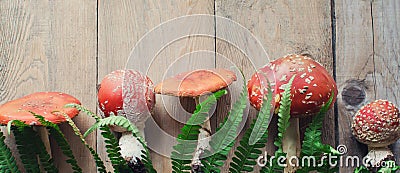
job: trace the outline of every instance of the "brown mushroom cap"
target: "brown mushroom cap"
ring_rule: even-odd
[[[64,117],[60,115],[53,114],[52,111],[58,111],[66,113],[70,118],[74,117],[80,112],[74,108],[64,108],[64,105],[71,103],[81,104],[79,100],[70,95],[64,93],[58,92],[38,92],[23,97],[15,100],[10,101],[0,106],[0,124],[7,124],[11,120],[19,120],[24,122],[29,125],[41,125],[31,112],[33,112],[44,117],[47,120],[54,123],[58,123],[66,121]]]
[[[193,71],[181,73],[173,77],[167,79],[157,85],[154,89],[156,93],[161,94],[174,96],[185,97],[195,97],[203,95],[208,93],[217,91],[224,88],[228,86],[237,79],[235,73],[229,70],[223,69],[201,69]]]
[[[275,60],[269,63],[258,72],[254,74],[248,83],[248,90],[250,102],[258,111],[261,107],[263,94],[261,93],[266,93],[266,87],[262,87],[260,83],[260,79],[265,80],[265,76],[270,83],[276,95],[275,109],[279,108],[279,99],[284,90],[284,85],[288,83],[292,76],[296,74],[296,76],[292,84],[291,91],[291,97],[292,101],[291,110],[291,116],[296,118],[315,114],[319,112],[323,104],[327,103],[333,90],[334,96],[331,107],[335,101],[337,93],[338,93],[336,84],[333,78],[323,66],[306,55],[299,55],[293,54]],[[265,81],[264,84],[268,84]]]
[[[400,136],[400,116],[398,108],[390,102],[386,100],[377,100],[364,106],[359,110],[357,112],[353,118],[352,127],[352,132],[356,139],[362,143],[366,144],[372,147],[383,147],[391,144],[398,140]]]

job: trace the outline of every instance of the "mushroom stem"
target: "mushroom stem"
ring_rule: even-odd
[[[43,143],[47,153],[49,154],[50,158],[52,158],[51,149],[49,138],[49,133],[45,126],[33,126],[34,130],[36,130],[40,138]],[[39,163],[39,167],[41,172],[45,172],[45,169],[41,163]],[[39,157],[37,154],[37,158],[39,159]]]
[[[202,124],[202,128],[198,131],[200,131],[198,138],[198,144],[195,152],[193,157],[192,164],[192,169],[196,171],[199,171],[196,169],[199,169],[201,164],[200,157],[206,148],[209,148],[209,144],[210,140],[207,138],[210,137],[211,127],[210,122],[211,121],[207,120]],[[199,97],[194,97],[196,105],[196,107],[199,103]]]
[[[300,150],[301,146],[300,143],[299,122],[299,118],[291,118],[289,121],[290,125],[286,130],[282,142],[282,148],[284,153],[287,153],[286,160],[287,165],[285,169],[284,168],[284,172],[290,173],[295,172],[297,168],[299,163],[297,162],[300,155]]]
[[[119,140],[119,146],[121,150],[121,156],[129,163],[134,164],[138,162],[138,159],[143,159],[141,158],[142,152],[140,151],[144,150],[143,146],[131,132],[122,132],[122,135],[120,139]],[[143,137],[144,138],[144,123],[142,123],[143,125],[142,125],[136,126]]]
[[[381,167],[378,165],[382,165],[383,161],[385,161],[394,160],[394,156],[393,154],[387,146],[385,147],[370,147],[369,145],[368,149],[369,153],[365,156],[369,159],[367,161],[369,165],[367,166],[370,167]]]
[[[43,143],[46,149],[46,150],[50,157],[52,156],[51,152],[51,148],[49,138],[49,133],[47,129],[45,128],[47,127],[41,126],[34,126],[34,128],[37,132],[41,139],[41,140]]]

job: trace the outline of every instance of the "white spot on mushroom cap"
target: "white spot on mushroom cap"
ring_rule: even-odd
[[[281,79],[278,81],[282,82],[287,80],[287,75],[285,74],[286,75],[282,75]]]

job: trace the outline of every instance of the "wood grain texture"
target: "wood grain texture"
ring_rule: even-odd
[[[400,13],[398,10],[400,7],[400,2],[395,0],[391,0],[389,1],[373,1],[372,6],[373,34],[374,42],[373,41],[374,59],[374,67],[376,95],[376,99],[386,99],[394,103],[396,106],[400,106]],[[397,163],[400,163],[400,141],[398,140],[396,144],[391,146],[392,150],[396,156]]]
[[[367,102],[374,100],[375,96],[374,78],[373,41],[371,13],[371,6],[369,1],[355,1],[340,0],[335,1],[336,27],[336,79],[339,89],[338,101],[337,101],[339,117],[338,118],[338,134],[339,139],[338,143],[345,146],[349,149],[346,155],[349,156],[364,156],[366,153],[366,147],[357,142],[351,133],[351,125],[352,117],[359,108]],[[343,98],[347,96],[343,89],[350,86],[356,86],[360,91],[365,92],[366,98],[359,101],[358,104],[347,104]],[[355,168],[346,167],[342,167],[341,172],[350,172]]]
[[[42,1],[2,0],[0,4],[0,104],[13,99],[38,91],[62,91],[77,97],[89,109],[96,110],[96,86],[104,76],[114,70],[127,68],[134,68],[146,73],[156,84],[165,78],[181,72],[201,68],[211,68],[215,67],[232,69],[239,75],[236,67],[242,69],[247,79],[259,68],[269,61],[290,53],[308,53],[321,63],[333,74],[334,69],[339,92],[336,117],[331,111],[324,120],[323,141],[334,146],[345,145],[348,149],[347,156],[364,156],[367,152],[366,146],[357,142],[351,133],[350,128],[352,117],[359,108],[367,103],[376,99],[388,99],[400,107],[400,22],[400,2],[393,0],[358,1],[346,0],[321,1],[317,0],[272,0],[268,1],[256,0],[247,1],[215,0],[181,0],[165,1],[161,0],[83,1],[76,0],[62,1]],[[153,117],[161,129],[171,136],[176,136],[194,108],[194,101],[190,98],[163,97],[157,94],[157,102]],[[245,28],[249,33],[238,32],[217,17],[213,20],[202,22],[195,21],[190,25],[172,30],[164,29],[154,37],[148,37],[151,46],[139,47],[140,55],[126,67],[131,51],[144,35],[166,21],[189,14],[214,14],[237,22]],[[75,156],[85,172],[97,172],[89,152],[80,142],[68,125],[64,124],[61,127],[72,147]],[[239,80],[229,87],[229,93],[218,102],[218,107],[211,120],[213,129],[221,122],[233,103],[237,98],[243,82],[240,77]],[[153,55],[156,45],[184,29],[194,33],[210,29],[214,33],[207,36],[192,36],[175,40],[161,48]],[[170,159],[152,151],[153,164],[159,172],[171,172]],[[52,139],[52,153],[58,166],[62,172],[71,172],[71,167],[64,162],[64,157]],[[108,161],[102,137],[95,133],[87,138],[88,142],[97,149],[103,159]],[[80,129],[84,132],[94,121],[83,114],[74,119]],[[271,122],[268,146],[265,149],[271,154],[275,148],[272,143],[276,133],[276,118]],[[257,51],[253,37],[258,39],[261,46],[265,48],[270,58]],[[400,141],[390,147],[400,161]],[[248,120],[255,118],[257,111],[250,107]],[[158,136],[161,146],[168,140],[162,136]],[[340,172],[351,172],[353,168],[342,167]],[[303,132],[310,119],[302,120]],[[149,56],[155,60],[147,65]],[[13,143],[12,137],[7,139],[9,145]],[[222,172],[227,172],[228,166],[224,165]],[[107,161],[107,168],[111,171],[111,164]],[[232,40],[224,40],[219,37],[228,37]],[[165,145],[161,150],[168,151]]]
[[[331,28],[331,7],[328,1],[307,0],[301,1],[238,1],[216,0],[216,15],[232,19],[247,28],[261,43],[269,54],[269,59],[265,56],[258,56],[252,57],[257,70],[271,60],[278,58],[287,54],[296,53],[307,53],[313,56],[316,60],[320,62],[332,73],[333,69],[332,43]],[[251,65],[240,51],[229,43],[223,41],[217,40],[216,48],[217,52],[232,60],[237,65],[243,69],[247,77],[255,72]],[[332,110],[324,120],[323,141],[335,146],[335,118]],[[243,38],[244,34],[232,31],[228,27],[224,28],[218,28],[218,20],[216,20],[217,24],[217,39],[220,34],[230,33],[233,40],[238,40],[246,45],[252,45],[249,38]],[[272,120],[269,130],[269,140],[267,148],[268,153],[272,153],[275,149],[273,142],[276,135],[276,120]],[[217,57],[217,66],[226,66],[226,62],[221,61]],[[249,118],[255,117],[256,111],[251,107]],[[303,120],[303,128],[301,129],[304,133],[305,125],[311,120]],[[252,46],[247,46],[241,49],[252,49]],[[225,166],[223,172],[227,171],[229,167]],[[245,52],[252,50],[243,50]]]
[[[352,156],[358,156],[361,158],[366,155],[367,151],[366,146],[356,141],[352,135],[350,128],[352,117],[357,110],[362,106],[376,99],[387,99],[399,106],[399,101],[397,97],[399,94],[398,83],[399,75],[399,54],[398,31],[399,25],[398,21],[399,15],[395,9],[400,5],[397,1],[355,1],[339,0],[335,2],[337,28],[336,56],[337,72],[337,82],[341,89],[338,100],[339,116],[339,144],[345,145],[349,149],[347,155]],[[343,91],[349,86],[353,86],[358,91],[365,92],[365,99],[361,99],[357,104],[351,105],[343,98],[347,96]],[[398,157],[399,144],[392,147]],[[341,172],[349,172],[353,168],[342,168]]]
[[[205,1],[201,0],[195,1],[160,1],[156,0],[148,1],[114,1],[113,2],[99,1],[99,69],[98,73],[100,81],[104,75],[114,70],[125,68],[130,52],[143,36],[161,23],[181,16],[193,14],[213,14],[213,1]],[[155,37],[149,36],[144,39],[150,39],[151,44],[138,48],[141,53],[142,57],[132,57],[136,59],[128,64],[128,68],[139,70],[144,73],[148,70],[147,75],[152,79],[155,84],[162,81],[163,78],[185,71],[192,70],[198,68],[214,67],[214,56],[206,51],[214,51],[214,42],[213,38],[205,37],[192,37],[179,39],[160,49],[158,54],[149,55],[154,49],[153,45],[161,42],[175,32],[180,32],[178,28],[174,30],[165,30]],[[185,110],[194,108],[187,99],[182,101],[182,107],[179,99],[171,97],[162,97],[158,95],[157,102],[153,116],[159,127],[168,134],[172,136],[177,136],[183,124],[174,119],[178,118],[183,120],[189,118]],[[154,166],[158,172],[171,172],[171,162],[168,158],[153,152],[152,157]],[[189,26],[181,26],[195,33],[203,28],[213,29],[213,22],[207,23],[192,22]],[[105,157],[104,145],[100,136],[98,139],[98,151]],[[164,137],[152,137],[158,141],[161,147],[171,141],[163,141]],[[146,64],[149,58],[154,58],[153,64]],[[145,129],[146,137],[149,138],[157,134],[148,134]],[[204,50],[207,52],[200,52]]]
[[[58,91],[68,93],[78,98],[85,105],[93,108],[94,104],[95,88],[96,64],[95,60],[96,48],[95,39],[96,41],[96,2],[74,1],[36,1],[32,2],[20,1],[0,1],[0,16],[1,20],[0,31],[0,103],[2,103],[38,91]],[[71,145],[76,158],[82,167],[84,172],[95,172],[94,162],[90,162],[91,156],[88,151],[75,136],[68,125],[63,124],[61,127]],[[64,160],[64,158],[53,141],[52,145],[55,162],[58,168],[66,172],[71,172],[71,168]],[[92,121],[88,118],[82,115],[74,119],[80,129],[85,130],[90,126]],[[95,146],[95,135],[91,135],[86,139],[90,145]]]

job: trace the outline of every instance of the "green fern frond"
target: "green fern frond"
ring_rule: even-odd
[[[247,87],[244,82],[239,99],[235,102],[227,118],[221,125],[217,130],[216,134],[213,135],[209,144],[212,150],[216,153],[207,158],[202,160],[202,164],[204,165],[202,170],[206,172],[220,172],[219,167],[221,167],[226,160],[229,153],[234,144],[238,129],[239,125],[243,120],[243,116],[245,108],[247,107],[247,103],[248,97]]]
[[[8,122],[7,125],[7,131],[8,135],[10,135],[12,130],[11,131],[11,127],[13,126],[13,123],[19,130],[23,130],[24,128],[30,126],[28,125],[23,122],[19,120],[12,120]]]
[[[323,106],[322,107],[318,114],[314,117],[311,123],[307,129],[306,130],[302,146],[302,150],[301,153],[303,156],[314,156],[321,155],[325,153],[337,152],[334,154],[340,154],[335,150],[331,147],[332,146],[322,144],[321,131],[323,124],[323,120],[333,100],[333,95],[332,95],[328,102]]]
[[[108,156],[113,166],[114,172],[130,172],[132,171],[128,166],[125,160],[121,156],[119,144],[117,139],[111,131],[108,125],[114,124],[118,124],[124,127],[128,128],[129,126],[133,126],[127,119],[123,118],[115,118],[113,121],[113,118],[106,118],[106,120],[102,119],[96,114],[82,106],[77,104],[67,104],[65,107],[75,108],[79,110],[96,119],[96,123],[91,126],[83,135],[85,137],[97,129],[100,129],[102,137],[105,139],[107,156]],[[139,140],[140,134],[136,128],[137,127],[131,127],[132,132],[135,132],[134,136],[138,135],[137,139],[138,139],[141,144],[146,147],[146,151],[142,151],[143,153],[141,162],[144,164],[148,172],[152,173],[156,172],[152,165],[152,164],[146,144],[143,139]],[[114,122],[119,120],[119,123]]]
[[[114,172],[123,172],[130,169],[127,164],[125,160],[122,157],[120,153],[120,149],[119,144],[117,139],[111,131],[109,127],[108,126],[104,126],[99,128],[104,139],[105,146],[107,154],[114,169]]]
[[[90,134],[96,130],[99,129],[99,122],[96,122],[96,123],[89,127],[87,131],[83,134],[84,139],[85,138]]]
[[[306,130],[302,146],[301,155],[302,157],[307,156],[314,156],[317,161],[323,160],[325,163],[315,163],[319,166],[303,164],[301,165],[307,165],[298,170],[299,173],[304,173],[312,171],[327,172],[331,172],[338,171],[338,167],[331,168],[328,162],[321,159],[321,157],[325,154],[337,155],[341,154],[329,145],[322,143],[321,133],[321,129],[323,125],[323,120],[333,101],[334,94],[333,92],[328,102],[324,104],[318,114],[314,116],[313,120],[309,126]]]
[[[265,147],[267,140],[268,135],[267,130],[263,133],[259,140],[257,140],[254,144],[250,144],[249,142],[250,140],[251,132],[255,130],[256,122],[256,120],[253,120],[253,123],[249,126],[251,127],[246,130],[245,134],[239,143],[240,145],[236,148],[235,155],[232,159],[232,161],[230,165],[229,171],[233,173],[240,173],[245,171],[247,172],[251,172],[254,170],[254,166],[258,163],[256,163],[256,159],[262,154],[261,148]]]
[[[15,137],[15,141],[17,145],[17,148],[19,152],[21,157],[21,161],[24,165],[25,170],[28,172],[40,172],[39,162],[40,166],[47,172],[58,172],[57,168],[54,165],[53,160],[47,152],[45,147],[39,136],[35,130],[30,126],[23,125],[20,127],[12,126],[11,129],[13,132]],[[14,121],[19,123],[13,125],[21,124],[19,121]]]
[[[293,81],[295,77],[295,75],[294,74],[287,84],[284,85],[286,86],[281,85],[284,87],[284,92],[283,92],[281,97],[280,104],[278,112],[278,135],[277,139],[274,144],[281,150],[282,148],[282,140],[287,128],[288,128],[290,124],[289,122],[290,116],[291,98],[291,86]]]
[[[83,106],[75,103],[69,103],[71,104],[67,104],[63,107],[68,108],[74,108],[80,111],[81,112],[83,112],[88,115],[94,118],[96,121],[97,122],[102,118],[93,112],[89,110]]]
[[[142,160],[141,160],[144,165],[145,166],[147,171],[151,173],[156,172],[152,164],[150,157],[150,153],[144,140],[136,126],[133,125],[129,120],[124,117],[120,116],[111,116],[100,120],[91,127],[89,129],[95,128],[93,126],[97,127],[101,127],[118,126],[124,128],[128,131],[132,133],[132,134],[141,144],[145,150],[143,151]],[[106,135],[107,139],[108,138],[112,136]],[[116,159],[116,162],[120,163],[120,161]],[[116,156],[120,158],[120,155]],[[116,143],[112,144],[115,145],[115,144]],[[104,134],[106,133],[101,133]]]
[[[22,128],[21,127],[11,126],[11,129],[14,135],[16,144],[20,157],[22,163],[24,167],[26,172],[40,172],[40,170],[36,154],[35,144],[33,143],[31,138],[36,136],[37,135],[32,128],[33,127],[28,127],[26,126]]]
[[[267,140],[268,134],[267,130],[269,125],[271,110],[272,92],[269,88],[268,94],[263,99],[263,104],[257,117],[250,126],[250,128],[246,130],[245,134],[239,143],[240,144],[237,148],[235,152],[235,156],[232,158],[232,162],[230,164],[230,172],[235,173],[239,173],[244,171],[249,172],[253,171],[256,164],[256,160],[262,153],[261,148],[265,147]]]
[[[87,143],[79,129],[69,116],[66,113],[58,111],[54,111],[53,113],[56,113],[62,115],[66,120],[73,130],[75,134],[75,135],[79,137],[81,141],[90,152],[94,158],[98,171],[102,173],[106,173],[107,172],[103,162],[95,150]]]
[[[68,158],[66,161],[66,162],[70,164],[74,173],[80,173],[83,171],[82,170],[79,166],[74,156],[69,144],[66,139],[64,135],[60,129],[57,124],[47,121],[44,117],[33,113],[33,114],[43,126],[48,127],[46,128],[50,131],[49,132],[53,137],[57,143],[64,155]]]
[[[205,100],[195,107],[196,109],[193,114],[181,130],[181,134],[179,134],[177,140],[178,144],[173,147],[174,151],[171,153],[172,167],[174,173],[190,172],[191,168],[190,163],[197,146],[198,141],[197,141],[199,133],[200,133],[199,129],[201,128],[200,124],[204,122],[208,116],[210,108],[215,105],[218,99],[228,92],[225,90],[221,90],[214,93]]]
[[[263,99],[263,103],[261,108],[258,114],[256,123],[255,124],[252,132],[251,133],[249,140],[249,144],[252,145],[254,145],[258,140],[262,138],[267,130],[272,116],[271,115],[271,111],[272,103],[271,105],[272,99],[272,92],[270,88],[268,90],[268,94]]]
[[[272,163],[267,162],[267,166],[263,167],[260,172],[265,173],[283,172],[283,167],[278,165],[283,165],[277,163],[279,162],[278,158],[285,157],[286,157],[286,153],[283,152],[282,145],[282,141],[287,128],[288,128],[290,124],[289,122],[290,116],[291,98],[291,87],[294,79],[296,75],[293,75],[287,84],[282,85],[283,89],[284,87],[284,92],[283,92],[281,97],[280,102],[278,113],[278,133],[277,137],[274,142],[274,144],[277,148],[276,152],[275,150],[274,158],[272,159],[264,158],[268,160],[266,161],[271,161]]]
[[[0,130],[0,172],[16,173],[20,173],[20,172],[16,163],[15,159],[7,145],[4,143],[5,138]]]

